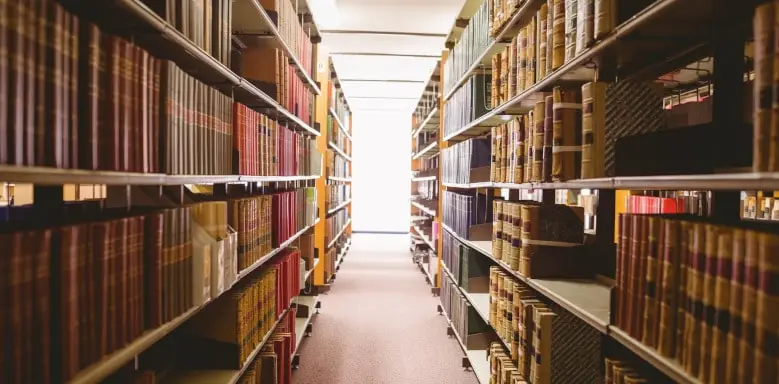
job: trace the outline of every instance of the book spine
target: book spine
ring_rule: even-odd
[[[552,165],[551,174],[552,180],[559,181],[578,179],[581,171],[582,143],[582,129],[580,125],[582,121],[582,105],[576,91],[564,91],[557,86],[553,93],[553,132]]]
[[[728,308],[726,313],[722,313],[722,317],[717,318],[717,327],[726,333],[727,346],[725,356],[725,371],[722,379],[715,380],[728,383],[737,381],[739,363],[741,359],[739,346],[741,342],[743,321],[741,310],[743,303],[746,267],[746,255],[745,232],[740,229],[734,229],[732,236],[732,261],[730,269],[732,276],[728,281]],[[724,280],[727,275],[727,266],[723,266],[724,270],[720,277]],[[727,249],[723,249],[724,258],[728,257]],[[721,374],[718,367],[716,373]]]
[[[582,87],[582,143],[581,166],[581,178],[595,178],[605,176],[604,162],[605,134],[605,102],[606,84],[598,82],[585,83]]]
[[[530,181],[538,182],[543,180],[544,139],[545,117],[546,108],[544,100],[536,103],[533,111],[533,120],[534,124],[533,135],[532,164],[532,174]]]
[[[553,23],[552,24],[552,40],[551,38],[552,51],[550,67],[550,70],[555,70],[565,63],[565,48],[566,40],[565,31],[566,17],[565,10],[566,0],[553,0],[553,7],[551,9]]]

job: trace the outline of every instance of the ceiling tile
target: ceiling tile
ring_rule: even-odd
[[[348,79],[391,80],[427,81],[430,74],[438,59],[430,58],[395,57],[359,56],[333,56],[333,62],[340,79]]]
[[[382,53],[412,55],[435,55],[439,57],[444,48],[445,37],[425,37],[401,35],[359,34],[322,33],[323,42],[331,52],[364,53]]]

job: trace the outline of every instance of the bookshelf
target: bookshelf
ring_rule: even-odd
[[[18,80],[1,84],[0,93],[7,96],[0,133],[0,245],[9,250],[2,258],[8,275],[0,279],[8,316],[22,320],[1,325],[14,366],[6,369],[7,381],[84,383],[105,382],[252,382],[257,375],[273,370],[280,383],[291,383],[291,369],[299,364],[303,337],[310,335],[320,304],[318,292],[325,287],[324,264],[341,262],[350,244],[350,228],[341,229],[336,252],[328,259],[324,241],[329,220],[340,211],[351,212],[347,201],[335,210],[324,202],[338,193],[324,188],[333,166],[327,164],[328,141],[348,157],[352,149],[327,129],[329,110],[341,111],[342,131],[350,137],[351,119],[329,101],[330,71],[317,70],[330,59],[301,18],[306,9],[289,0],[211,0],[207,2],[163,2],[135,0],[89,3],[67,0],[50,0],[2,7],[11,22],[0,31],[6,37],[23,16],[32,25],[62,25],[58,29],[30,31],[30,49],[21,50],[15,39],[1,39],[0,48],[9,58],[0,75]],[[28,276],[18,283],[7,276]]]
[[[438,165],[440,160],[440,145],[438,131],[440,120],[439,98],[440,78],[440,60],[435,66],[426,84],[423,92],[412,115],[411,138],[411,220],[409,232],[411,236],[411,249],[413,253],[413,261],[418,265],[426,280],[431,286],[431,290],[435,295],[439,287],[440,267],[437,240],[440,224],[440,218],[436,215],[440,172]]]
[[[352,151],[352,114],[346,96],[341,88],[340,80],[331,60],[329,58],[323,68],[323,76],[327,85],[325,94],[327,107],[323,111],[323,124],[328,132],[322,136],[327,140],[326,149],[327,166],[325,179],[323,185],[323,194],[326,198],[324,213],[327,227],[322,242],[323,251],[328,257],[321,280],[323,284],[334,281],[343,259],[351,243],[351,223],[352,195],[351,191]]]
[[[437,180],[437,205],[412,201],[412,233],[418,233],[419,216],[439,221],[440,311],[447,319],[449,333],[463,349],[465,362],[481,383],[523,377],[530,382],[593,382],[642,378],[652,382],[704,383],[738,381],[738,370],[752,371],[752,360],[734,354],[724,341],[734,337],[759,356],[760,336],[733,336],[733,315],[747,322],[764,322],[766,317],[743,303],[757,293],[722,296],[744,283],[735,272],[720,289],[714,282],[721,277],[714,262],[685,260],[685,252],[696,252],[726,263],[745,259],[744,247],[754,250],[777,235],[772,222],[753,214],[760,199],[762,217],[769,217],[778,186],[773,159],[776,143],[765,134],[775,125],[753,99],[773,83],[769,67],[774,61],[772,44],[776,2],[675,1],[669,0],[633,2],[569,0],[483,1],[466,1],[448,36],[437,75],[439,102],[419,105],[412,117],[412,160],[422,159],[426,152],[439,151],[441,170],[435,179],[427,174],[412,173],[412,195],[417,193],[415,184]],[[754,368],[755,377],[774,376],[774,362]],[[571,336],[539,337],[533,327],[560,332]],[[697,150],[694,137],[705,132],[709,140]],[[436,127],[437,140],[416,139]],[[640,38],[651,35],[668,43],[656,44]],[[693,308],[689,300],[711,307]],[[716,98],[713,89],[732,98]],[[709,271],[693,276],[692,268]],[[712,318],[706,325],[695,319]]]

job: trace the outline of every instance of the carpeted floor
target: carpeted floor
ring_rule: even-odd
[[[321,297],[322,307],[314,321],[313,334],[304,340],[301,349],[300,366],[293,374],[293,384],[477,384],[474,374],[460,368],[463,354],[455,340],[447,337],[445,317],[437,315],[436,308],[439,298],[431,295],[430,290],[417,266],[412,263],[408,245],[408,235],[354,234],[352,245],[330,291]]]

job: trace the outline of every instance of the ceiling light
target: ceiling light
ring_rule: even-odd
[[[336,28],[340,22],[340,17],[337,0],[309,0],[309,4],[317,24],[320,29],[329,29]]]

